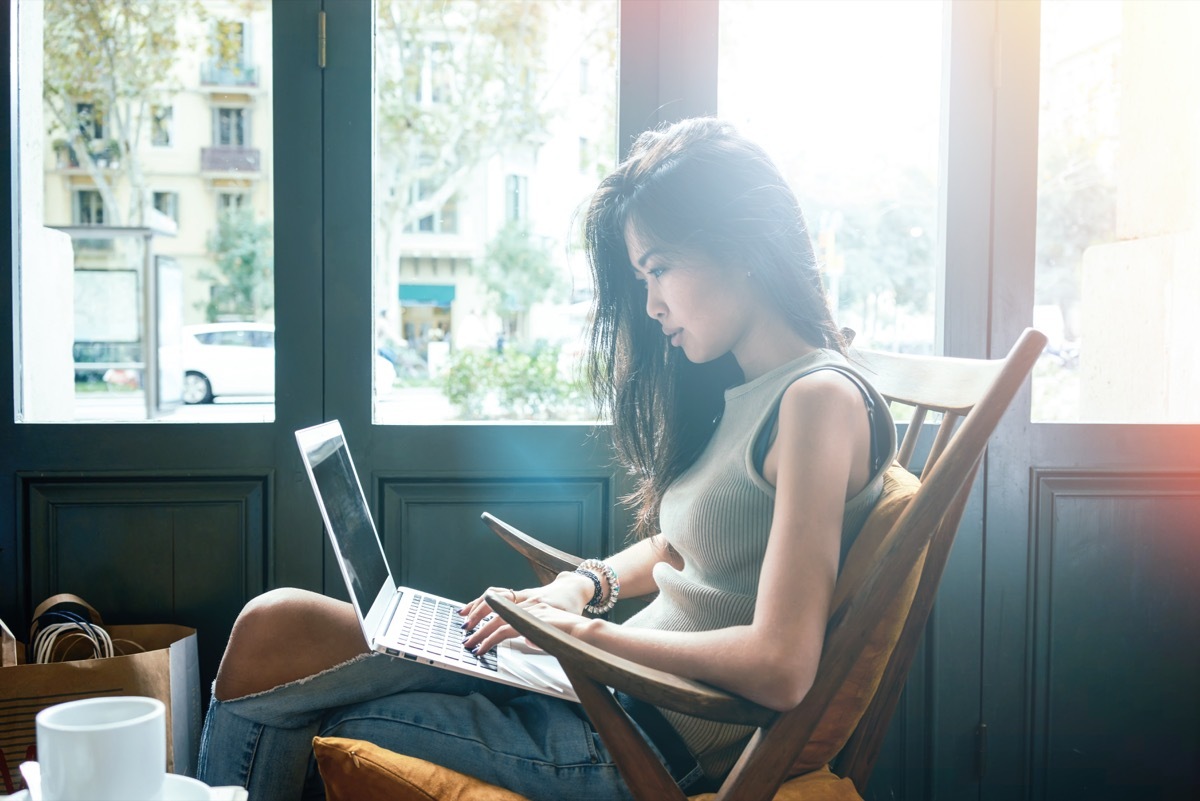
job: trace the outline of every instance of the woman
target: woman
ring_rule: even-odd
[[[587,211],[586,240],[597,292],[590,355],[594,393],[610,416],[617,453],[639,478],[634,498],[642,540],[602,563],[590,562],[542,587],[505,591],[533,614],[587,642],[640,663],[715,685],[775,709],[786,710],[802,700],[815,676],[839,560],[878,497],[895,448],[894,430],[884,400],[844,362],[842,337],[831,319],[803,216],[790,189],[767,155],[722,121],[695,118],[640,136],[627,159],[601,183]],[[213,784],[246,784],[253,798],[290,798],[322,791],[310,757],[312,735],[355,737],[445,765],[537,799],[629,798],[629,792],[578,705],[384,657],[367,656],[350,606],[312,593],[283,589],[253,600],[238,619],[218,674],[202,744],[201,778]],[[719,780],[731,767],[751,731],[651,708],[625,700],[681,787]],[[468,647],[486,650],[515,633],[479,598],[462,611]],[[622,626],[583,614],[606,611],[616,600],[658,592],[656,599]]]

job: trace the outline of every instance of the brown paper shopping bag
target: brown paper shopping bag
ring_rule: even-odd
[[[90,697],[136,695],[158,698],[167,706],[167,770],[194,777],[200,730],[200,693],[196,631],[192,628],[171,624],[147,624],[104,627],[115,642],[123,642],[126,655],[103,658],[71,658],[76,654],[66,653],[69,660],[42,664],[22,663],[19,646],[8,627],[0,624],[0,792],[11,793],[21,786],[17,768],[22,761],[35,758],[35,717],[38,711],[58,703]],[[76,596],[60,595],[46,600],[35,613],[35,618],[51,604],[67,601],[95,611]],[[100,623],[99,614],[92,615],[93,622]]]

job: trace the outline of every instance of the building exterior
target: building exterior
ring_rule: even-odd
[[[47,111],[48,139],[45,151],[45,223],[50,226],[105,225],[149,225],[172,235],[154,237],[154,253],[174,259],[182,269],[182,318],[185,323],[203,322],[214,282],[201,276],[214,268],[207,244],[221,210],[232,207],[251,208],[255,219],[269,222],[273,216],[272,143],[274,137],[272,107],[271,11],[269,2],[239,3],[215,0],[204,3],[207,20],[181,13],[176,21],[181,44],[172,74],[163,77],[162,85],[174,88],[147,105],[130,123],[138,127],[129,138],[136,143],[137,165],[123,164],[119,146],[103,147],[101,143],[114,141],[112,113],[96,104],[77,103],[77,112],[84,121],[102,157],[94,160],[102,175],[85,163],[86,158],[67,145],[63,126]],[[93,241],[76,242],[76,270],[120,266],[110,248]],[[137,169],[149,210],[141,221],[134,219],[130,173]],[[98,184],[107,178],[114,194],[106,201]]]

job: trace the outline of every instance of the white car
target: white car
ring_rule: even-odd
[[[186,404],[211,403],[215,397],[275,395],[275,335],[273,323],[231,322],[183,326],[181,355],[184,369],[182,399]]]
[[[211,403],[215,397],[254,396],[273,396],[275,392],[275,331],[272,323],[231,322],[183,326],[181,355],[184,369],[182,400],[188,404]],[[396,376],[396,370],[388,360],[377,354],[375,358],[375,370],[389,388]]]

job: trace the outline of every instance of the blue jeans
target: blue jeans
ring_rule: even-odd
[[[201,740],[197,777],[210,785],[246,786],[251,800],[323,798],[324,791],[312,754],[312,740],[315,735],[362,739],[405,755],[422,758],[523,794],[534,801],[569,801],[573,799],[628,799],[632,796],[580,705],[433,667],[377,655],[365,655],[316,675],[246,697],[211,702]],[[684,786],[700,777],[698,771],[683,782]]]

